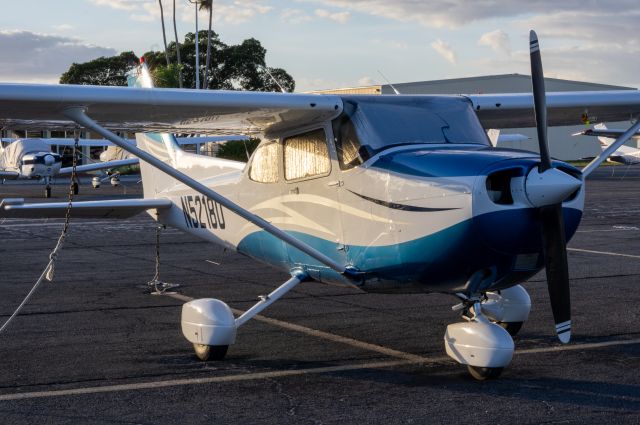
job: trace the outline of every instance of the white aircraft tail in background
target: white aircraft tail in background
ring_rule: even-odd
[[[487,129],[487,135],[493,147],[498,147],[498,144],[520,142],[531,139],[530,137],[520,134],[501,134],[501,130],[497,129]]]

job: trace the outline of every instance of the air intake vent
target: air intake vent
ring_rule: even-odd
[[[514,203],[511,191],[511,182],[512,178],[518,175],[520,171],[519,169],[509,169],[496,172],[489,175],[486,180],[486,189],[489,197],[494,203],[502,205],[510,205]]]

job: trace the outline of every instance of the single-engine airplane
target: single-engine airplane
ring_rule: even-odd
[[[0,125],[11,127],[37,122],[72,128],[78,125],[98,134],[140,158],[144,198],[108,201],[73,202],[73,217],[126,217],[146,210],[156,220],[290,273],[292,277],[237,318],[222,300],[199,298],[182,306],[182,331],[200,359],[223,359],[239,328],[302,281],[312,280],[353,285],[365,291],[381,293],[445,292],[457,297],[463,322],[448,325],[444,338],[446,352],[478,379],[496,378],[510,362],[515,348],[512,336],[528,318],[531,302],[521,283],[545,267],[556,333],[563,344],[570,341],[571,321],[566,242],[574,234],[583,214],[585,177],[640,128],[638,120],[584,170],[550,159],[546,126],[580,124],[586,113],[611,122],[640,116],[640,92],[632,91],[546,93],[537,38],[532,30],[530,37],[533,93],[456,96],[352,96],[154,89],[145,63],[131,78],[132,88],[75,86],[0,85]],[[262,141],[247,164],[185,153],[170,133],[258,134]],[[537,126],[540,154],[492,147],[484,128],[518,128]],[[67,203],[26,204],[20,199],[4,199],[0,207],[1,217],[63,217]],[[136,130],[137,147],[116,135],[113,131]]]

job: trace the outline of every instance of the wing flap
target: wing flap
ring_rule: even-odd
[[[72,218],[128,218],[146,210],[153,209],[161,210],[170,208],[173,204],[169,199],[126,199],[124,200],[114,200],[92,201],[73,202],[71,214]],[[11,198],[0,201],[0,218],[64,218],[68,203],[66,202],[25,204],[23,198]]]
[[[579,125],[588,122],[603,122],[630,121],[640,115],[640,90],[617,90],[615,91],[566,92],[547,93],[547,99],[548,121],[550,126],[560,126]],[[529,94],[489,94],[485,95],[471,95],[467,96],[471,101],[476,112],[484,128],[514,128],[535,127],[535,123],[533,111],[533,96]]]

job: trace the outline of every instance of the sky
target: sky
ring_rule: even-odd
[[[540,38],[545,76],[634,87],[640,87],[640,2],[636,0],[601,1],[589,0],[474,0],[214,0],[214,29],[226,44],[236,44],[249,37],[257,38],[267,50],[267,66],[284,68],[295,78],[297,91],[359,86],[385,83],[382,73],[394,83],[512,73],[529,74],[528,32],[534,28]],[[0,0],[0,82],[55,82],[71,64],[132,50],[139,55],[147,51],[163,49],[158,0],[45,0],[26,2]],[[195,29],[195,7],[187,0],[176,0],[179,37]],[[163,0],[168,36],[172,38],[172,0]],[[205,28],[207,16],[202,12],[200,18],[201,29]]]

